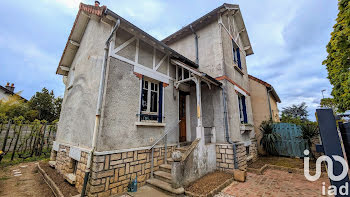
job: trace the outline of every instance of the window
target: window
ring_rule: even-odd
[[[148,80],[143,78],[142,81],[141,102],[141,107],[140,120],[143,121],[155,121],[162,122],[162,103],[163,85],[161,82],[157,82],[152,80]]]
[[[232,44],[233,56],[233,60],[235,64],[237,64],[240,69],[242,69],[240,54],[240,50],[238,46],[236,44],[232,38]]]
[[[240,122],[243,123],[248,123],[247,113],[246,108],[245,96],[239,94],[238,96],[239,108]]]
[[[249,156],[250,154],[250,146],[246,146],[246,155]]]

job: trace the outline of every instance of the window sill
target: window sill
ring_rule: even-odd
[[[76,181],[76,175],[72,173],[68,173],[64,175],[65,180],[67,180],[70,184],[75,185]]]
[[[237,70],[241,75],[245,75],[244,74],[241,68],[240,68],[236,65],[234,65],[235,70]]]
[[[135,125],[138,126],[142,126],[157,127],[165,127],[166,125],[166,123],[151,122],[135,122]]]
[[[254,126],[250,124],[246,123],[242,123],[241,122],[240,127],[241,134],[245,133],[243,132],[252,131]]]

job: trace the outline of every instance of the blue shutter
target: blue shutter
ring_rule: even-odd
[[[237,55],[238,66],[241,70],[242,68],[241,63],[240,52],[239,48],[238,47],[236,51]]]
[[[241,96],[242,106],[243,110],[242,108],[243,111],[244,121],[244,123],[248,123],[247,113],[246,109],[245,96]]]
[[[159,102],[158,113],[158,122],[161,123],[162,121],[162,115],[163,117],[162,113],[162,109],[163,95],[163,84],[161,81],[159,84],[159,100],[158,104]]]

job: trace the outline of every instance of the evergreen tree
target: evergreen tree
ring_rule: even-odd
[[[331,34],[331,39],[327,46],[327,50],[328,54],[327,59],[323,63],[327,68],[328,74],[328,78],[333,86],[332,93],[331,93],[338,108],[338,111],[343,112],[350,109],[350,0],[339,0],[338,5],[339,12],[334,26],[334,30]]]

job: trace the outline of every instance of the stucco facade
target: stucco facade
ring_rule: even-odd
[[[160,42],[126,20],[104,7],[81,4],[76,20],[61,59],[57,73],[62,75],[66,87],[58,129],[51,160],[56,162],[56,168],[63,174],[69,173],[76,177],[75,184],[78,189],[82,190],[84,176],[89,176],[86,193],[91,196],[115,194],[125,192],[129,183],[136,176],[142,176],[139,181],[143,185],[147,179],[152,178],[152,169],[157,170],[165,168],[166,160],[181,142],[185,144],[198,142],[185,162],[173,164],[170,171],[177,170],[175,166],[184,165],[187,172],[183,176],[186,184],[216,169],[227,170],[236,168],[245,169],[247,163],[257,158],[252,101],[251,97],[252,93],[248,78],[246,56],[253,54],[238,5],[225,4],[210,13],[210,20],[199,26],[194,22],[193,27],[198,37],[198,58],[196,54],[196,44],[192,33],[175,40],[169,39]],[[235,60],[233,48],[238,51],[239,64]],[[76,163],[79,167],[75,173],[70,166]],[[239,152],[232,152],[237,145]],[[152,147],[156,147],[156,153],[152,152]],[[152,158],[157,160],[152,166]]]
[[[263,121],[267,121],[271,119],[274,122],[280,122],[279,113],[277,103],[281,102],[277,94],[271,85],[253,76],[249,76],[249,79],[251,91],[251,96],[253,112],[254,123],[254,127],[256,132],[256,136],[258,143],[258,149],[260,154],[266,154],[260,145],[260,139],[262,138],[262,134],[259,128]]]
[[[216,17],[213,21],[201,28],[193,29],[194,32],[174,40],[164,39],[165,43],[178,52],[189,58],[189,59],[196,62],[196,50],[195,33],[198,37],[198,50],[199,70],[209,74],[222,82],[224,88],[227,93],[228,112],[229,126],[231,139],[234,141],[249,141],[256,136],[254,130],[241,131],[242,125],[239,117],[238,94],[243,93],[246,97],[246,101],[248,121],[246,124],[254,125],[250,94],[250,87],[247,70],[246,57],[246,52],[240,51],[241,67],[240,69],[234,59],[232,49],[233,48],[232,37],[236,38],[236,43],[243,49],[243,34],[239,31],[243,28],[238,26],[239,22],[237,18],[239,14],[230,11],[226,11]],[[218,96],[214,106],[220,108],[220,96]],[[221,138],[217,138],[218,142],[222,143],[226,142],[222,135]],[[219,112],[215,114],[215,115],[224,113],[223,112]],[[220,131],[219,136],[225,132],[221,132]]]

